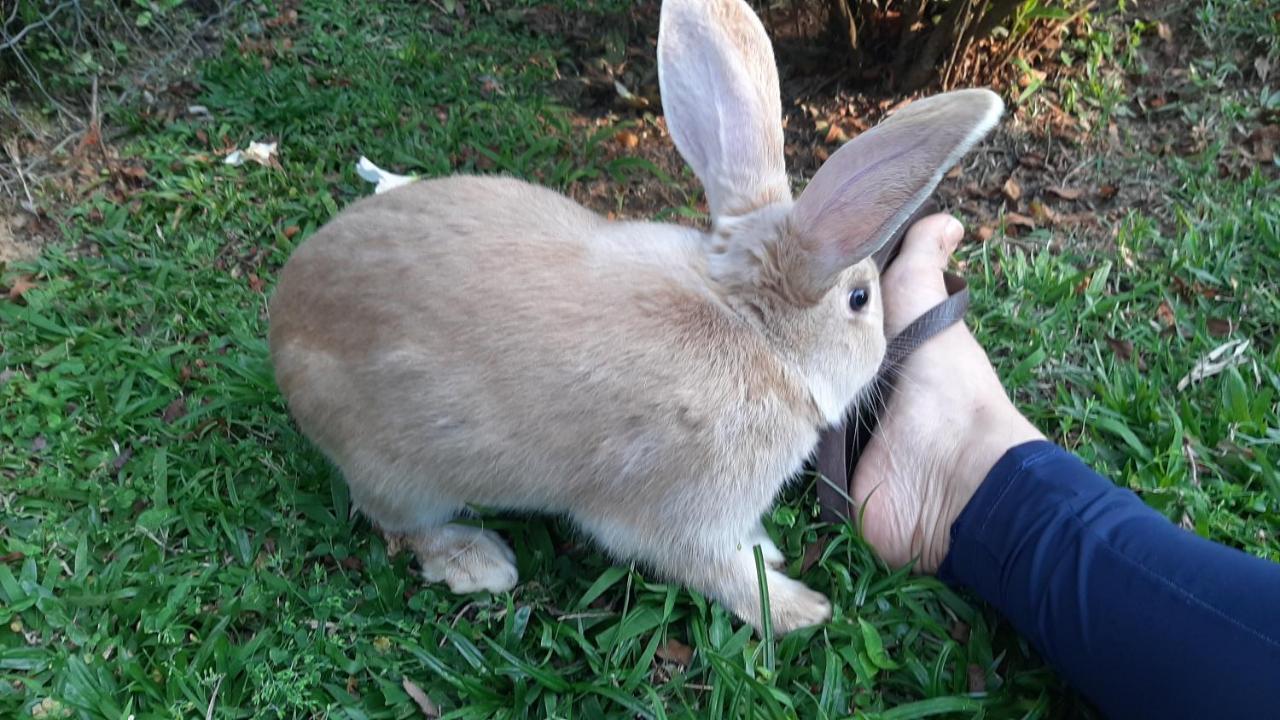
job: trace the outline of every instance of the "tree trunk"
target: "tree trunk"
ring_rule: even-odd
[[[965,0],[953,0],[924,43],[912,66],[901,80],[901,90],[914,90],[926,85],[936,71],[936,65],[944,50],[957,39],[958,25],[962,12],[970,4]]]
[[[850,0],[828,0],[828,29],[834,46],[847,48],[851,56],[851,65],[857,66],[860,54],[858,26],[852,10],[849,5]]]
[[[970,41],[982,39],[990,35],[994,29],[1012,17],[1023,2],[1023,0],[993,0],[987,8],[981,19],[968,39]]]
[[[893,74],[895,81],[903,76],[911,57],[912,50],[918,46],[919,34],[911,29],[923,20],[929,0],[912,0],[904,12],[903,23],[900,34],[898,48],[896,52],[893,67]]]

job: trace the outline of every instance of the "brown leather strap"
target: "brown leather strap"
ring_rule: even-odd
[[[822,521],[835,522],[851,519],[853,508],[850,497],[853,469],[875,430],[879,413],[886,407],[901,368],[908,356],[926,341],[962,319],[969,305],[969,292],[964,279],[950,273],[944,273],[944,280],[949,297],[920,316],[899,334],[888,341],[885,357],[875,379],[873,391],[867,394],[869,401],[853,409],[841,425],[823,430],[813,463],[820,475],[817,492],[822,511]],[[934,209],[925,205],[875,259],[885,268],[896,256],[906,227]]]

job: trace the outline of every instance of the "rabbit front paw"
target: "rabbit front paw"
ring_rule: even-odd
[[[462,594],[484,591],[494,593],[507,592],[516,586],[518,575],[514,553],[494,531],[467,526],[450,524],[414,537],[411,542],[422,569],[422,576],[429,582],[445,582],[453,593]]]
[[[802,628],[823,623],[830,619],[832,612],[831,605],[827,597],[809,588],[803,583],[776,571],[768,571],[767,576],[770,609],[773,629],[780,635]]]
[[[748,546],[742,549],[752,553],[754,545],[760,545],[762,552],[762,558],[767,567],[775,570],[782,571],[786,561],[783,554],[772,541],[762,525],[758,525],[748,541]]]

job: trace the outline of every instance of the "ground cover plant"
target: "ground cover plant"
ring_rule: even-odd
[[[122,134],[116,147],[84,147],[84,193],[46,218],[60,238],[0,272],[0,713],[4,717],[576,717],[1035,718],[1091,715],[992,610],[932,579],[884,569],[852,528],[818,524],[811,478],[801,478],[765,521],[795,574],[833,599],[832,623],[781,638],[756,638],[713,603],[633,568],[614,566],[555,518],[484,516],[516,549],[522,582],[512,594],[457,597],[417,579],[409,558],[351,513],[343,482],[289,422],[266,360],[266,299],[289,250],[368,188],[353,172],[360,154],[402,173],[504,172],[567,190],[601,212],[698,222],[702,208],[691,174],[674,161],[646,88],[654,7],[624,3],[410,2],[285,1],[237,8],[196,76],[112,111],[106,121]],[[1280,202],[1276,198],[1280,5],[1273,0],[1190,0],[1153,17],[1115,10],[1072,29],[1050,73],[1028,66],[1011,130],[951,179],[941,195],[972,227],[957,263],[975,288],[971,322],[1021,408],[1045,431],[1190,531],[1280,562],[1280,349]],[[789,152],[814,159],[866,122],[799,93],[806,79],[787,77]],[[229,167],[221,157],[258,139],[278,142],[274,160]],[[1194,380],[1196,365],[1224,344],[1237,362]],[[587,37],[603,36],[604,66],[590,52]],[[1050,126],[1049,139],[1016,131]]]

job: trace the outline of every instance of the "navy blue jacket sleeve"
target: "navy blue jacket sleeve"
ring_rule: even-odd
[[[996,607],[1057,671],[1109,718],[1280,718],[1280,565],[1205,540],[1168,522],[1131,492],[1096,474],[1071,454],[1049,442],[1039,441],[1012,448],[999,460],[952,527],[950,548],[939,574],[950,585],[966,587]]]

